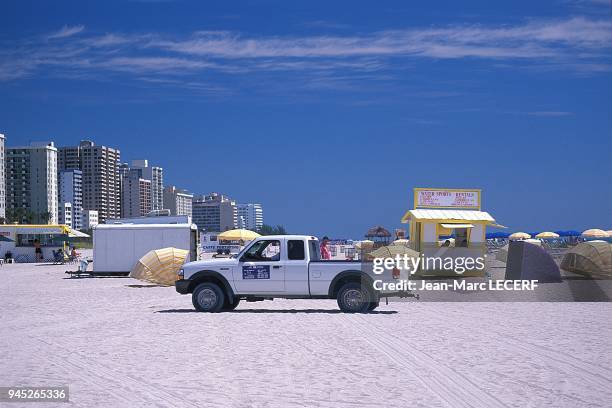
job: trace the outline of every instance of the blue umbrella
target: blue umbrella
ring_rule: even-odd
[[[573,237],[580,236],[581,234],[581,232],[573,230],[562,230],[558,231],[555,231],[555,234],[556,233],[562,237]]]

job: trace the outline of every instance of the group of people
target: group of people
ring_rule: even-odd
[[[73,246],[68,254],[61,248],[56,251],[52,250],[54,259],[56,261],[61,258],[62,260],[66,258],[66,255],[70,260],[74,260],[80,257],[81,253],[77,252],[76,247]],[[36,262],[43,262],[44,260],[42,248],[39,240],[35,238],[34,243]]]

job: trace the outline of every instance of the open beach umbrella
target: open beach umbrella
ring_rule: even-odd
[[[188,257],[190,251],[171,247],[151,251],[144,255],[136,264],[131,271],[129,276],[133,278],[162,285],[173,286],[176,279],[176,274]]]
[[[531,238],[531,235],[524,232],[516,232],[512,234],[509,237],[510,240],[522,240]]]
[[[542,232],[536,235],[535,238],[540,239],[550,239],[559,238],[559,234],[553,232],[547,231],[546,232]]]
[[[244,229],[236,229],[230,230],[221,233],[217,236],[218,240],[233,241],[237,241],[241,240],[244,241],[248,241],[252,240],[261,236],[261,235],[253,231],[248,230]]]
[[[599,229],[590,229],[583,231],[581,235],[586,238],[606,238],[610,236],[606,231]]]
[[[407,255],[413,258],[418,258],[420,254],[416,251],[408,247],[401,245],[390,245],[381,247],[369,253],[367,257],[376,258],[394,258],[398,255],[402,256]]]

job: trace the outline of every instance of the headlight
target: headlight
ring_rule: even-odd
[[[176,276],[176,280],[183,280],[184,278],[184,269],[180,269],[177,274]]]

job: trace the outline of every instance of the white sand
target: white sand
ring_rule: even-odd
[[[205,314],[193,312],[190,296],[180,296],[171,288],[126,286],[143,283],[129,279],[64,279],[64,266],[5,265],[1,269],[0,309],[3,317],[0,332],[0,385],[43,386],[69,385],[71,405],[81,407],[247,407],[505,407],[609,407],[612,400],[612,303],[453,303],[413,302],[382,305],[378,314],[354,315],[338,314],[335,300],[244,302],[235,313]],[[25,407],[53,405],[39,403]]]

